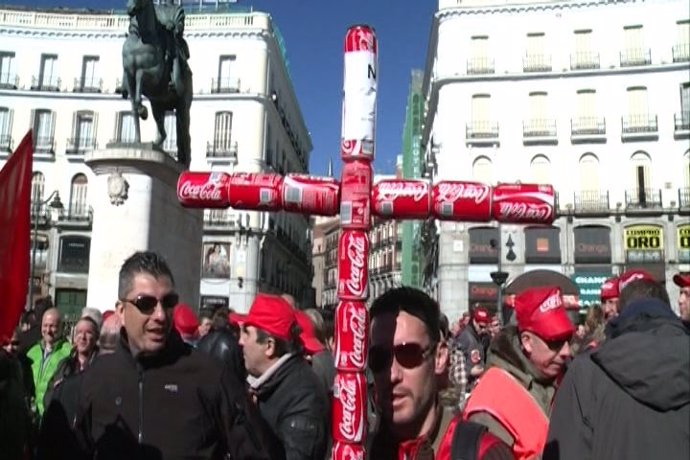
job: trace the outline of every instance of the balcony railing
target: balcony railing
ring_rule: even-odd
[[[93,212],[90,206],[85,203],[81,202],[71,203],[67,212],[61,215],[59,220],[64,222],[64,221],[76,223],[91,223],[93,216]]]
[[[523,70],[526,72],[544,72],[552,70],[551,56],[542,54],[534,54],[532,55],[528,55],[523,58]]]
[[[678,190],[679,208],[686,210],[690,210],[690,187],[685,187]]]
[[[573,140],[582,139],[588,139],[594,137],[604,137],[606,134],[606,123],[604,117],[580,117],[571,119],[571,136]]]
[[[13,140],[11,135],[7,134],[4,134],[0,135],[0,151],[12,151],[13,147]]]
[[[237,78],[225,77],[215,79],[217,78],[212,79],[211,89],[211,93],[234,93],[239,92],[240,86],[240,80]]]
[[[0,89],[17,89],[19,85],[19,78],[16,74],[10,73],[0,73]]]
[[[674,131],[676,135],[680,135],[684,134],[686,135],[690,134],[690,113],[686,112],[681,112],[683,113],[678,113],[674,114]]]
[[[67,138],[66,153],[69,154],[83,154],[88,151],[93,150],[97,147],[96,140],[95,138],[87,137],[78,137],[74,138]]]
[[[231,214],[227,209],[211,209],[205,211],[204,216],[204,225],[208,226],[217,227],[222,227],[226,228],[230,227],[234,227],[236,223]]]
[[[53,136],[40,136],[35,138],[34,139],[34,153],[55,153],[55,142]]]
[[[682,44],[677,44],[673,46],[672,50],[673,62],[685,62],[690,61],[690,43],[680,43]]]
[[[491,74],[495,73],[495,64],[493,59],[482,57],[475,57],[467,60],[467,74],[470,75],[487,74]]]
[[[609,191],[604,191],[595,190],[591,191],[586,191],[576,192],[574,195],[574,211],[577,213],[605,213],[610,210]]]
[[[638,189],[629,190],[625,192],[626,205],[626,209],[658,209],[662,207],[661,189],[640,188]]]
[[[556,120],[552,119],[532,119],[527,121],[523,122],[523,137],[528,138],[555,138],[557,135],[557,129]]]
[[[651,51],[648,49],[644,49],[640,48],[638,49],[631,49],[625,50],[620,53],[620,64],[622,67],[647,65],[651,64]]]
[[[60,77],[54,76],[44,76],[39,77],[35,76],[32,77],[31,90],[42,91],[60,91],[61,81]]]
[[[102,79],[88,78],[75,78],[74,83],[73,92],[95,93],[99,93],[102,91],[103,81]]]
[[[212,142],[207,142],[207,158],[237,158],[237,142],[216,141]]]
[[[622,131],[623,137],[632,137],[640,135],[645,135],[658,133],[658,119],[657,115],[643,114],[635,114],[621,117]]]
[[[485,121],[473,121],[466,124],[466,137],[468,140],[497,139],[499,136],[499,126],[498,122],[483,120]]]
[[[571,63],[570,65],[572,70],[599,69],[600,67],[600,58],[599,53],[591,52],[578,52],[570,55],[570,59]]]

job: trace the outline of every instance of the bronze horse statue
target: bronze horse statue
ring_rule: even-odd
[[[176,118],[177,148],[177,161],[188,168],[191,158],[191,146],[189,131],[189,115],[193,94],[192,73],[186,63],[189,51],[182,37],[184,22],[184,12],[177,5],[163,5],[156,9],[151,0],[127,0],[127,12],[131,19],[128,34],[122,49],[123,67],[123,95],[131,100],[135,129],[135,143],[141,143],[139,116],[146,121],[149,112],[142,103],[142,94],[149,99],[153,115],[157,128],[157,136],[153,146],[161,149],[167,136],[164,121],[166,111],[174,110]]]

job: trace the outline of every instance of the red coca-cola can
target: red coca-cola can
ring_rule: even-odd
[[[257,209],[269,211],[277,211],[282,209],[282,187],[283,177],[277,174],[267,173],[233,173],[230,180],[229,199],[230,206],[236,209]]]
[[[345,53],[357,51],[368,51],[373,53],[377,53],[377,38],[374,29],[368,25],[363,24],[361,25],[354,25],[348,28],[346,35],[344,49]]]
[[[373,137],[370,139],[359,139],[355,140],[351,139],[345,139],[341,140],[341,156],[343,160],[348,161],[354,159],[364,159],[370,161],[374,159],[375,151]]]
[[[336,310],[335,335],[335,351],[334,355],[336,369],[343,371],[364,371],[367,365],[368,345],[368,312],[365,303],[361,301],[341,301]]]
[[[372,206],[374,214],[380,217],[389,218],[416,219],[425,219],[429,216],[431,203],[430,200],[430,187],[428,181],[418,180],[399,180],[382,180],[375,184],[372,189]]]
[[[337,294],[340,300],[366,300],[368,296],[368,266],[369,244],[367,232],[359,230],[343,230],[339,239],[338,283]]]
[[[340,372],[336,374],[333,390],[333,416],[332,433],[335,441],[354,443],[359,443],[364,441],[367,429],[367,396],[366,392],[367,388],[366,375],[362,372]]]
[[[317,215],[333,216],[337,214],[338,208],[340,186],[336,179],[325,177],[319,177],[297,174],[288,174],[283,181],[282,193],[283,209],[286,211]]]
[[[432,186],[432,210],[435,217],[441,220],[459,220],[473,222],[487,222],[491,220],[491,206],[492,190],[491,186],[482,183],[457,181],[442,181]]]
[[[366,457],[364,447],[359,444],[352,444],[344,442],[337,441],[333,443],[332,454],[332,460],[365,460]]]
[[[230,176],[223,172],[199,172],[183,171],[178,178],[177,189],[177,197],[182,206],[192,208],[225,208],[229,207],[229,189]]]
[[[371,205],[370,198],[372,179],[372,170],[371,163],[367,161],[356,160],[350,162],[344,163],[343,167],[341,183],[340,218],[342,228],[368,230],[371,224],[370,213]]]
[[[555,218],[555,193],[552,185],[522,184],[502,184],[494,187],[492,197],[492,217],[499,222],[516,223],[528,223],[551,224]]]

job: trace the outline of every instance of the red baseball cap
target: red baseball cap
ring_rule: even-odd
[[[247,316],[247,315],[235,312],[231,312],[228,316],[228,322],[231,324],[238,325],[236,326],[242,327],[246,320]]]
[[[108,318],[114,314],[115,314],[115,311],[113,310],[107,310],[103,312],[102,317],[102,321],[105,322]]]
[[[601,288],[601,301],[603,302],[610,299],[618,298],[620,294],[619,291],[619,277],[608,278],[602,285]]]
[[[173,314],[173,322],[174,326],[180,335],[188,337],[191,336],[196,336],[198,333],[199,322],[197,316],[189,305],[184,303],[180,303],[175,308]]]
[[[647,272],[643,270],[636,269],[624,272],[619,278],[619,292],[623,291],[624,288],[632,282],[639,280],[656,281],[652,275]]]
[[[478,323],[484,325],[489,325],[491,321],[491,316],[486,308],[479,306],[480,307],[475,307],[472,313],[472,318]]]
[[[291,336],[291,329],[296,320],[293,309],[287,301],[279,296],[264,294],[258,294],[255,299],[248,313],[244,322],[244,326],[253,326],[264,331],[273,336],[285,340],[290,340]]]
[[[678,273],[673,276],[673,280],[676,285],[682,288],[685,287],[689,287],[690,285],[690,273],[685,272],[687,273]]]
[[[520,330],[533,332],[541,338],[549,341],[556,340],[570,339],[575,330],[573,323],[569,318],[563,303],[561,291],[559,287],[540,287],[526,290],[516,296],[514,303],[518,327]]]
[[[313,355],[325,349],[324,347],[318,339],[315,337],[314,326],[310,317],[302,311],[296,310],[295,315],[298,324],[301,330],[300,337],[304,345],[306,354]]]

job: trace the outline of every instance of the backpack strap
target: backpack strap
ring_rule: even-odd
[[[486,426],[473,422],[461,420],[457,423],[454,431],[451,444],[451,460],[478,460],[478,455],[481,437],[487,430]]]

